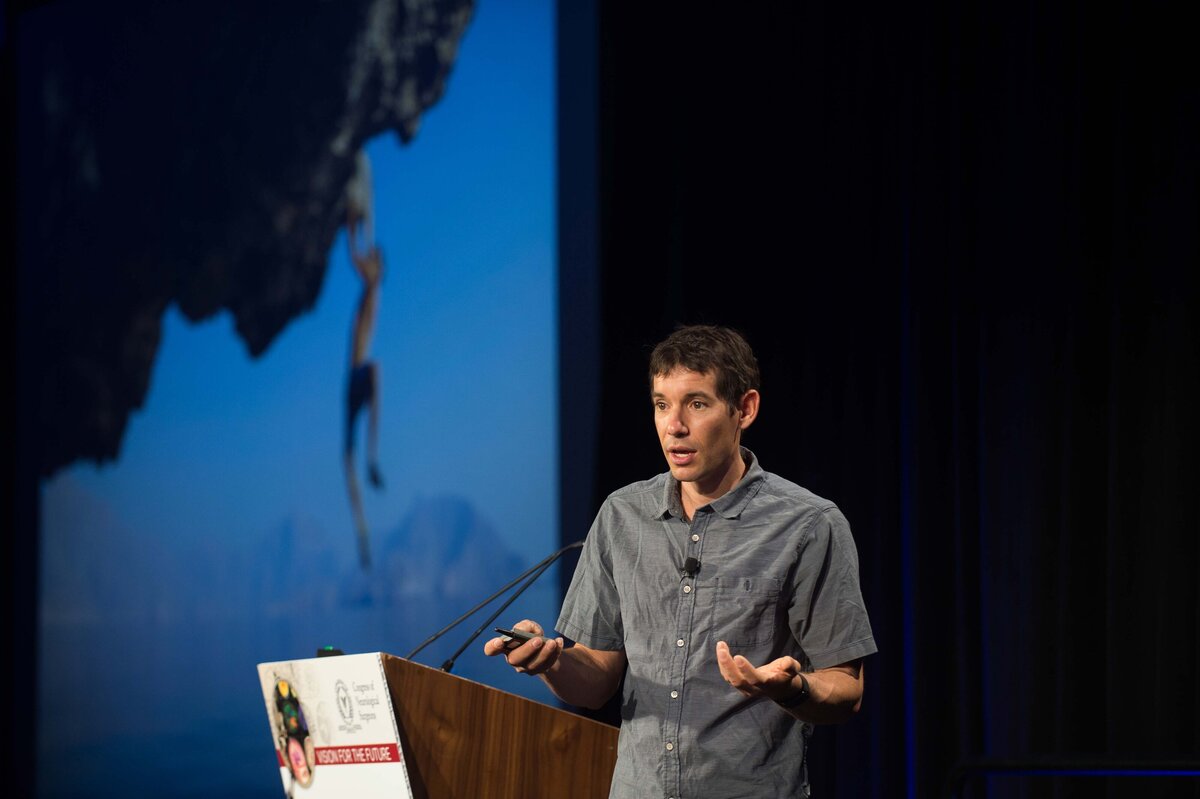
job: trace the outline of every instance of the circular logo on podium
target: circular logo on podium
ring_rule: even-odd
[[[352,700],[349,690],[344,682],[339,679],[336,683],[336,698],[338,710],[345,723],[349,724],[353,722],[354,712]]]

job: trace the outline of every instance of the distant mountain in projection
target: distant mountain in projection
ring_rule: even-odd
[[[376,566],[364,577],[344,545],[343,536],[333,534],[317,521],[298,515],[287,516],[255,543],[239,548],[216,540],[180,541],[161,531],[134,531],[124,524],[105,501],[66,475],[57,480],[44,510],[41,613],[44,621],[55,623],[129,622],[155,624],[256,617],[272,619],[335,615],[348,608],[368,606],[396,608],[397,617],[428,624],[474,603],[519,573],[527,565],[503,540],[495,528],[466,497],[444,495],[419,499],[392,532],[379,537]]]
[[[348,566],[341,540],[315,521],[294,516],[283,520],[255,549],[250,571],[253,576],[255,601],[260,613],[269,618],[333,610],[338,604],[338,588],[342,573]]]
[[[183,542],[169,530],[135,530],[122,520],[103,496],[95,494],[70,475],[61,476],[48,486],[43,499],[40,614],[44,622],[74,624],[98,623],[168,624],[260,614],[256,607],[272,608],[269,599],[277,597],[310,610],[321,601],[310,594],[324,587],[327,608],[332,606],[339,572],[332,545],[320,546],[327,537],[318,525],[296,518],[287,518],[254,549],[230,547],[222,538]],[[295,585],[303,585],[307,593],[296,594]]]
[[[121,521],[105,500],[89,491],[72,478],[64,477],[56,482],[51,500],[43,503],[40,568],[40,596],[39,611],[44,622],[84,623],[121,618],[143,622],[173,617],[181,610],[181,598],[173,586],[179,576],[178,561],[167,550],[168,543],[151,536],[139,537]]]
[[[441,495],[419,498],[397,527],[380,538],[376,565],[368,577],[350,573],[343,584],[343,598],[349,604],[369,603],[396,606],[417,600],[434,602],[440,605],[458,606],[465,600],[478,600],[518,574],[526,565],[521,557],[506,545],[498,531],[469,500],[461,496]]]
[[[255,578],[254,600],[269,618],[333,612],[339,607],[401,607],[412,611],[419,605],[427,610],[473,603],[518,574],[525,566],[523,559],[505,544],[497,529],[463,496],[442,495],[418,499],[393,531],[377,537],[372,571],[364,575],[344,545],[344,536],[334,535],[314,521],[288,517],[256,547],[251,568]]]

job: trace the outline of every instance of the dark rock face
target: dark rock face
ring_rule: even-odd
[[[440,98],[472,11],[472,0],[302,0],[288,4],[196,3],[53,4],[25,13],[15,34],[18,52],[19,239],[22,297],[33,306],[37,329],[25,330],[37,367],[26,390],[36,391],[42,477],[79,458],[115,459],[129,415],[144,400],[159,339],[161,314],[172,301],[194,322],[228,308],[251,355],[260,355],[289,322],[312,307],[321,290],[330,246],[345,217],[344,189],[353,171],[356,152],[369,137],[392,129],[406,142],[415,135],[421,114]]]

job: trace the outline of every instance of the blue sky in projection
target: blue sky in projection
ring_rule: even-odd
[[[387,262],[371,356],[381,367],[381,466],[388,486],[382,495],[364,490],[367,516],[376,525],[393,523],[415,496],[456,486],[513,527],[511,541],[529,557],[544,552],[549,535],[531,543],[523,531],[535,519],[544,528],[550,523],[555,426],[552,70],[548,14],[525,3],[494,10],[484,3],[467,31],[445,97],[425,115],[415,141],[404,147],[389,133],[368,144],[374,181],[376,234]],[[282,509],[310,516],[353,541],[341,464],[344,383],[353,315],[361,286],[349,263],[344,235],[338,235],[317,307],[291,324],[260,359],[252,360],[236,336],[228,313],[193,327],[172,307],[164,318],[162,344],[144,409],[132,417],[116,466],[76,466],[69,474],[87,488],[104,496],[132,527],[151,535],[222,537],[234,543],[278,522]],[[541,50],[521,49],[529,38],[545,41]],[[358,451],[363,452],[364,431],[359,428]]]
[[[249,358],[226,313],[193,326],[171,307],[164,316],[161,345],[145,404],[130,420],[118,461],[107,465],[75,464],[42,485],[42,716],[56,721],[50,748],[86,745],[88,726],[101,716],[142,733],[138,720],[120,718],[121,706],[176,700],[173,685],[152,686],[129,662],[190,670],[189,698],[237,694],[236,708],[204,707],[214,726],[236,713],[258,758],[258,743],[269,745],[261,698],[253,695],[253,661],[310,656],[317,645],[334,643],[350,651],[382,650],[402,655],[462,607],[463,597],[480,597],[558,546],[553,13],[549,2],[481,3],[465,34],[445,95],[425,116],[414,142],[404,147],[389,133],[370,142],[376,236],[387,263],[370,355],[381,370],[379,451],[385,489],[373,492],[364,480],[365,412],[360,419],[356,450],[365,511],[376,551],[440,533],[413,510],[472,517],[463,525],[494,544],[479,582],[441,590],[459,602],[409,603],[381,561],[369,579],[358,572],[354,530],[342,466],[345,383],[353,315],[361,289],[341,233],[332,248],[324,286],[314,309],[291,323],[260,359]],[[282,542],[311,553],[295,583],[325,598],[300,597],[307,616],[288,620],[277,607],[269,636],[255,623],[229,624],[229,606],[240,602],[243,616],[259,615],[268,570]],[[119,655],[97,654],[93,680],[121,682],[118,691],[63,692],[57,659],[96,646]],[[465,662],[456,672],[548,701],[549,695],[495,665]],[[553,572],[518,612],[535,613],[552,625],[557,606]],[[151,638],[186,621],[191,639]],[[167,663],[176,642],[189,648],[188,665]],[[207,637],[221,640],[228,651],[213,655]],[[437,651],[417,660],[440,664]],[[154,693],[139,701],[124,690]]]

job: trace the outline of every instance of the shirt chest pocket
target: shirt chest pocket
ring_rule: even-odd
[[[779,627],[778,615],[781,590],[781,580],[774,578],[755,576],[717,578],[714,582],[713,631],[714,641],[724,640],[734,649],[763,646],[773,641]]]

